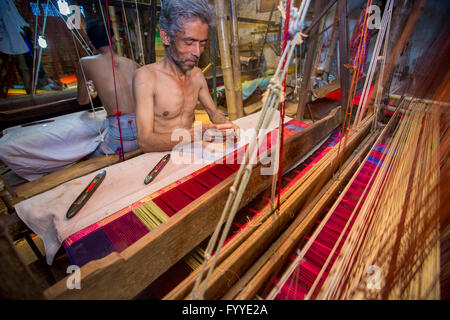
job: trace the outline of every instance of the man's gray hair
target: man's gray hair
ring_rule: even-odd
[[[160,28],[166,31],[173,40],[176,34],[182,30],[184,22],[189,19],[195,18],[199,18],[203,23],[207,23],[210,27],[215,25],[216,20],[214,7],[206,0],[163,0],[160,18]]]

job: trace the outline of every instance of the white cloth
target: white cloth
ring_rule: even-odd
[[[54,256],[65,239],[76,232],[85,228],[105,218],[129,205],[198,170],[213,162],[214,158],[198,159],[194,152],[193,157],[200,163],[186,164],[180,164],[174,163],[174,155],[162,171],[150,185],[143,184],[146,175],[167,152],[155,152],[144,154],[106,168],[106,176],[103,182],[83,208],[70,221],[65,218],[68,209],[74,200],[100,170],[66,183],[46,192],[16,204],[15,208],[21,220],[43,240],[48,264],[52,263]],[[256,125],[259,113],[251,115],[234,121],[241,129],[241,131],[252,128]],[[271,130],[279,126],[279,112],[273,118],[269,126]],[[238,143],[233,150],[238,148],[245,144],[245,138]],[[291,120],[287,116],[285,121]],[[173,155],[177,151],[171,151]]]
[[[23,32],[22,28],[30,25],[26,23],[17,10],[12,0],[2,0],[0,3],[0,51],[7,54],[16,55],[25,53],[29,51],[28,47],[21,34]]]
[[[18,175],[27,180],[31,181],[51,172],[70,166],[95,150],[100,143],[100,134],[106,130],[106,110],[98,111],[94,115],[92,112],[86,111],[79,112],[57,117],[50,119],[52,122],[22,127],[22,126],[11,127],[3,131],[3,137],[0,138],[0,159],[5,163]]]

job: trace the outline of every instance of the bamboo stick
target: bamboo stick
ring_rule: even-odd
[[[123,51],[122,44],[121,44],[119,31],[117,23],[117,19],[114,6],[109,6],[109,13],[111,24],[114,34],[115,41],[117,53],[119,56],[123,56]]]
[[[238,118],[238,114],[236,102],[236,96],[234,91],[235,85],[234,87],[233,74],[231,64],[231,59],[229,49],[227,21],[227,16],[225,10],[224,0],[215,0],[216,14],[218,21],[217,26],[219,47],[220,51],[222,71],[224,80],[225,87],[225,91],[228,113],[229,120],[234,120]]]
[[[240,57],[239,42],[238,25],[236,7],[236,0],[230,0],[229,2],[231,21],[231,31],[232,39],[231,48],[233,56],[233,65],[233,76],[234,88],[236,100],[236,105],[237,117],[240,118],[244,116],[244,113],[242,95],[241,72],[240,67]]]

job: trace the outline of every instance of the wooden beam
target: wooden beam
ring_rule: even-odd
[[[120,253],[114,252],[104,258],[90,262],[81,268],[81,282],[82,290],[68,290],[64,279],[45,291],[45,296],[52,299],[131,299],[212,234],[218,222],[229,193],[229,189],[234,181],[235,173],[215,187],[191,203],[159,227],[146,235]],[[333,116],[323,120],[286,139],[284,150],[285,167],[288,168],[301,158],[311,147],[339,125],[342,115],[336,109]],[[241,208],[270,185],[273,176],[259,174],[263,166],[260,164],[255,166],[250,179],[249,185],[244,194],[239,208]]]
[[[97,157],[77,163],[70,167],[54,172],[35,180],[21,185],[16,188],[16,193],[17,197],[14,201],[14,203],[24,200],[51,189],[66,182],[88,174],[102,168],[118,163],[120,160],[119,155],[113,154],[115,155],[106,155]],[[139,147],[138,149],[124,154],[125,160],[130,159],[143,153]]]

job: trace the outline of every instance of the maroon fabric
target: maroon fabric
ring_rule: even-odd
[[[179,185],[180,191],[181,191],[194,200],[195,199],[196,199],[208,191],[208,189],[204,186],[193,179],[190,179]]]
[[[139,239],[147,233],[148,233],[148,229],[145,226],[136,216],[133,212],[130,212],[104,226],[103,229],[106,235],[117,250],[121,252]]]

